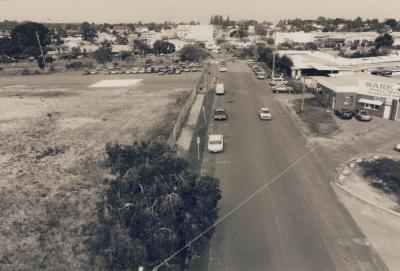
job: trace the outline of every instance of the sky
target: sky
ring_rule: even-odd
[[[376,18],[380,19],[393,18],[400,20],[400,0],[140,0],[17,0],[0,0],[0,21],[7,19],[20,21],[27,20],[43,22],[79,22],[86,21],[99,23],[138,22],[162,22],[166,21],[181,22],[198,21],[202,23],[208,23],[212,15],[230,16],[232,20],[245,19],[252,19],[276,22],[280,19],[290,19],[294,18],[313,19],[319,16],[332,17],[355,18],[359,16],[363,18]]]

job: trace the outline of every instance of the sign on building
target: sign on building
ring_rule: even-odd
[[[361,80],[360,82],[359,80],[359,89],[363,94],[390,99],[400,100],[400,84],[385,83],[381,82],[365,80]]]

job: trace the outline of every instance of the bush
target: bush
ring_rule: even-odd
[[[184,61],[201,61],[205,59],[209,56],[209,53],[204,49],[197,45],[186,45],[180,50],[179,55],[181,60]]]
[[[217,205],[221,195],[218,179],[211,177],[194,175],[188,171],[188,163],[173,149],[165,143],[154,141],[152,142],[136,142],[131,145],[107,144],[106,149],[107,158],[106,163],[114,177],[111,181],[103,199],[98,206],[98,216],[100,224],[97,241],[93,244],[105,261],[107,270],[138,270],[138,266],[144,266],[146,270],[151,270],[211,226],[217,218]],[[184,265],[185,260],[201,253],[206,246],[212,235],[212,229],[183,250],[170,261],[167,265]]]

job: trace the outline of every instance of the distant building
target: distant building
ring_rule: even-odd
[[[292,44],[293,43],[298,43],[303,44],[307,43],[314,42],[314,36],[312,33],[298,32],[278,32],[276,35],[276,44],[288,43]]]

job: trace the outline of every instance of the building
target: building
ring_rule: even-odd
[[[286,55],[293,60],[292,75],[293,78],[299,78],[303,75],[310,76],[325,76],[331,74],[349,75],[350,74],[361,71],[365,72],[378,69],[388,68],[397,70],[400,66],[400,55],[394,54],[385,56],[358,58],[346,58],[319,51],[279,51],[279,55]]]
[[[400,79],[390,78],[362,73],[357,73],[349,76],[321,77],[317,77],[313,78],[317,81],[317,88],[322,98],[328,106],[334,110],[343,108],[351,110],[358,109],[364,109],[370,114],[377,117],[381,117],[385,119],[400,120],[400,111],[399,107],[400,91]]]
[[[283,43],[287,43],[291,44],[296,43],[304,44],[314,42],[314,36],[312,33],[298,32],[279,32],[277,33],[276,34],[276,44],[278,45]]]

